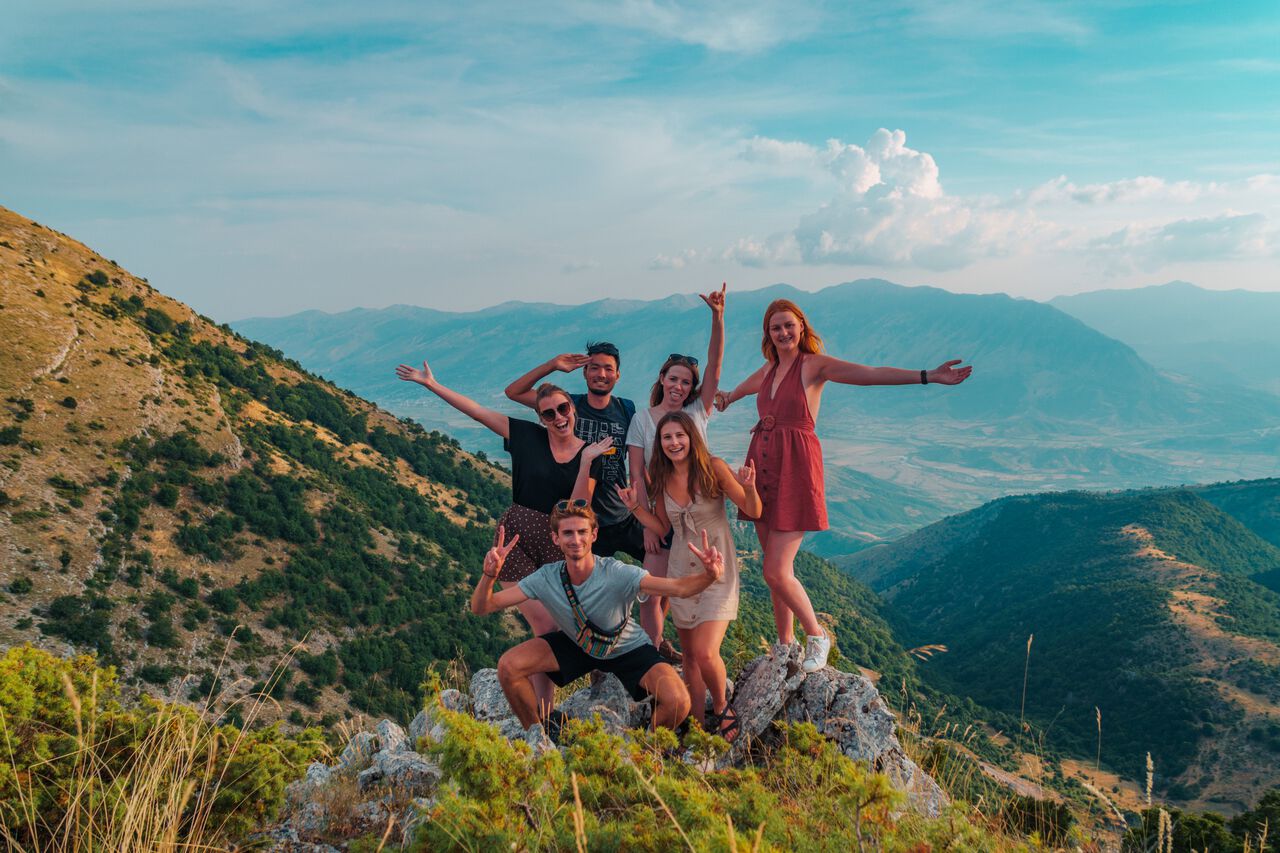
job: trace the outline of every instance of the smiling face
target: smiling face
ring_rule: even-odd
[[[690,440],[685,428],[679,422],[671,421],[663,424],[659,437],[660,445],[666,457],[674,463],[686,460],[689,454]]]
[[[670,366],[660,378],[665,400],[668,404],[683,406],[687,403],[690,393],[694,385],[693,371],[685,365],[677,364]]]
[[[584,559],[590,552],[597,535],[597,530],[586,517],[570,516],[559,520],[556,529],[552,531],[553,542],[557,545],[567,559],[577,560]]]
[[[771,315],[769,319],[768,330],[772,343],[780,356],[784,353],[795,351],[798,347],[804,327],[802,322],[790,311],[778,311]]]
[[[572,402],[564,393],[556,392],[545,396],[537,404],[540,419],[549,432],[563,438],[572,437],[576,423],[576,412]],[[544,417],[542,413],[553,409],[555,413],[551,420]]]
[[[584,368],[584,376],[589,392],[601,396],[610,394],[620,377],[617,360],[611,355],[604,353],[597,353],[590,356],[588,362]]]

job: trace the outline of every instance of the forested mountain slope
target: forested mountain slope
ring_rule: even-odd
[[[1268,586],[1280,565],[1280,550],[1192,490],[1164,489],[1107,494],[1081,492],[1007,498],[930,526],[898,542],[844,558],[841,565],[885,596],[898,620],[899,635],[906,644],[942,643],[950,649],[919,668],[925,681],[1009,714],[1021,713],[1024,671],[1026,716],[1044,735],[1046,745],[1092,759],[1098,746],[1097,713],[1102,719],[1102,760],[1132,779],[1141,779],[1148,750],[1156,762],[1158,784],[1172,799],[1243,807],[1280,777],[1280,596]],[[1210,487],[1208,495],[1236,494],[1237,508],[1265,500],[1270,488]]]

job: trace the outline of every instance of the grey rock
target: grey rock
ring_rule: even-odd
[[[333,773],[333,769],[321,763],[312,763],[307,769],[303,778],[295,781],[286,786],[286,802],[295,805],[302,803],[310,798],[314,792],[331,781]]]
[[[409,727],[410,748],[415,748],[423,737],[437,743],[443,741],[446,731],[446,726],[440,718],[436,705],[433,703],[418,713]],[[439,707],[459,713],[470,713],[470,702],[467,696],[454,689],[445,689],[438,697]]]
[[[610,732],[617,733],[639,724],[640,711],[639,704],[633,701],[619,680],[613,674],[607,674],[598,683],[577,691],[559,705],[558,709],[570,718],[588,720],[598,716]]]
[[[747,753],[749,742],[764,734],[805,679],[805,674],[801,666],[801,651],[797,645],[775,644],[767,655],[756,658],[744,668],[737,681],[733,702],[738,714],[740,729],[728,752],[717,764],[721,768],[740,763]]]
[[[874,685],[862,675],[842,672],[829,667],[807,676],[787,704],[783,717],[789,722],[812,722],[821,733],[835,742],[844,754],[853,759],[867,762],[870,767],[888,776],[895,786],[907,793],[909,807],[930,818],[939,815],[949,801],[937,784],[906,756],[896,736],[896,718],[883,701]]]
[[[403,728],[390,720],[384,719],[377,724],[375,732],[381,752],[396,752],[411,751],[411,746]]]
[[[510,741],[525,739],[525,729],[517,718],[513,716],[497,720],[490,721],[498,730],[503,737]]]
[[[306,802],[289,817],[288,825],[300,832],[309,835],[314,835],[324,832],[328,825],[328,815],[325,809],[319,802]]]
[[[470,692],[473,714],[477,720],[490,722],[514,717],[514,713],[504,695],[498,680],[496,669],[488,668],[477,671],[473,676],[470,685]]]
[[[355,770],[366,766],[378,748],[378,738],[371,732],[358,732],[353,736],[344,749],[339,758],[337,767],[346,770]]]
[[[383,752],[376,753],[369,767],[357,774],[357,782],[360,790],[365,791],[377,785],[392,787],[420,794],[433,791],[443,775],[440,769],[434,762],[414,752]]]
[[[524,740],[531,748],[536,756],[537,755],[556,750],[556,745],[546,733],[543,727],[540,723],[535,723],[526,730],[524,734]]]
[[[408,735],[412,743],[416,746],[419,741],[428,734],[433,721],[432,716],[427,709],[422,709],[409,724]]]

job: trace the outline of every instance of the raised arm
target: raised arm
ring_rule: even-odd
[[[400,380],[414,382],[421,385],[434,393],[455,409],[482,424],[504,439],[509,438],[509,420],[507,416],[483,406],[467,397],[444,386],[435,379],[425,359],[420,370],[404,364],[399,365],[396,369],[396,375]]]
[[[581,368],[588,362],[588,355],[566,353],[555,357],[534,368],[511,383],[504,391],[509,399],[531,408],[535,406],[536,393],[535,386],[544,378],[555,371],[568,372]]]
[[[725,299],[727,284],[723,282],[721,291],[700,296],[712,311],[712,324],[705,370],[702,379],[700,398],[705,411],[709,416],[711,412],[719,389],[724,352],[724,321]]]
[[[529,599],[518,585],[513,585],[495,594],[493,590],[506,558],[519,540],[519,534],[515,535],[510,542],[505,542],[505,529],[499,525],[497,543],[486,554],[482,568],[482,574],[473,593],[470,604],[472,612],[478,615],[483,615],[521,604]]]
[[[771,365],[766,362],[729,393],[721,392],[716,394],[715,404],[717,409],[722,412],[734,402],[746,396],[753,395],[759,392],[764,377]]]
[[[702,549],[695,547],[693,543],[688,543],[688,547],[702,562],[704,569],[702,574],[685,576],[677,579],[656,577],[647,573],[640,583],[640,591],[648,594],[686,598],[700,593],[721,577],[724,569],[723,558],[717,548],[709,545],[705,529],[702,533]]]
[[[756,474],[753,461],[748,459],[736,474],[724,460],[718,457],[713,457],[712,462],[717,479],[726,496],[747,515],[758,518],[763,512],[762,500],[755,486],[755,478]]]
[[[836,383],[866,386],[908,385],[915,384],[936,384],[953,385],[958,384],[968,378],[972,371],[972,366],[957,367],[963,360],[950,360],[932,370],[907,369],[891,367],[872,367],[845,361],[824,355],[816,355],[817,381],[831,381]]]

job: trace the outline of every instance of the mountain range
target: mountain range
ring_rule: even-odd
[[[865,363],[928,368],[955,356],[976,365],[972,378],[961,387],[827,388],[819,426],[831,478],[854,487],[829,489],[831,510],[843,533],[811,537],[807,546],[827,555],[843,554],[1003,495],[1045,489],[1131,487],[1271,476],[1280,473],[1280,399],[1253,389],[1196,381],[1155,368],[1130,347],[1050,305],[999,295],[970,295],[863,279],[808,294],[784,285],[728,295],[725,385],[730,387],[760,364],[761,316],[771,299],[789,297],[802,305],[833,355]],[[393,379],[394,364],[427,358],[441,380],[495,408],[511,407],[501,390],[521,372],[561,351],[581,351],[588,340],[612,340],[624,353],[619,393],[643,401],[659,364],[674,350],[704,357],[709,314],[696,295],[649,301],[604,300],[575,306],[511,303],[476,312],[456,313],[407,306],[241,320],[233,327],[288,352],[309,368],[397,413],[459,436],[465,446],[496,453],[497,443],[437,400]],[[748,399],[714,420],[709,434],[714,451],[733,460],[744,454],[755,408]],[[550,378],[576,390],[581,378],[558,375]]]

